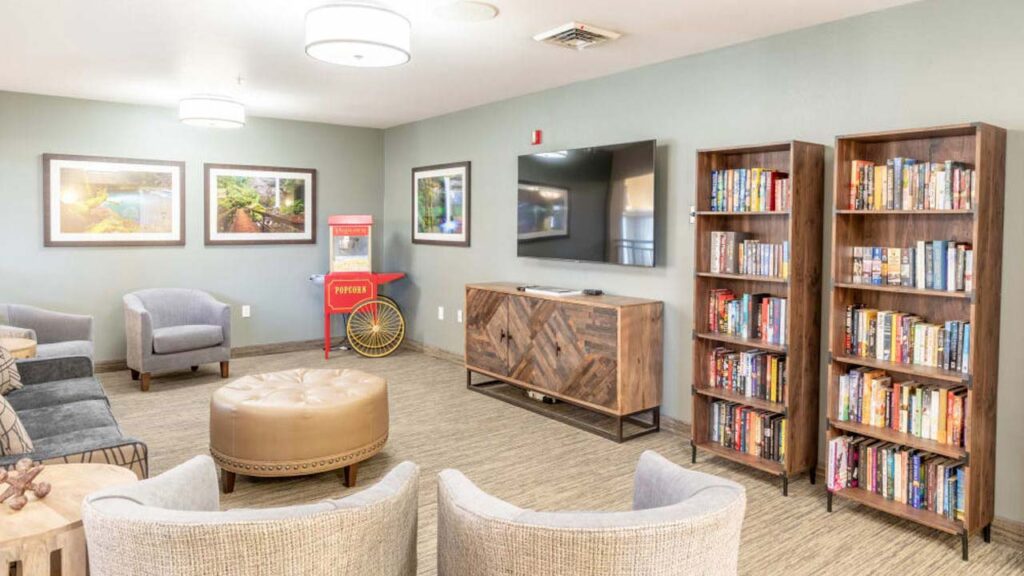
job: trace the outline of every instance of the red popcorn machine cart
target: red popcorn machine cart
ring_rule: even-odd
[[[331,338],[331,314],[347,314],[345,326],[348,345],[364,357],[384,357],[398,349],[405,337],[405,321],[397,302],[378,292],[379,286],[404,278],[404,273],[373,273],[372,268],[372,254],[371,245],[373,220],[371,215],[337,215],[329,217],[330,239],[330,271],[324,278],[324,346],[325,358],[329,358]]]

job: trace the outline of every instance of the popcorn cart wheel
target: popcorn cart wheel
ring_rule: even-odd
[[[346,325],[346,331],[348,342],[352,349],[364,357],[375,358],[388,356],[400,347],[405,338],[405,321],[400,309],[394,301],[384,296],[379,296],[373,300],[366,300],[356,305],[349,315]]]

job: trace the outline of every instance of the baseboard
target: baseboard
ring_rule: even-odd
[[[232,358],[240,358],[317,349],[323,347],[323,339],[286,342],[232,348]],[[1024,522],[1000,517],[995,517],[992,526],[992,535],[993,541],[1024,549]],[[437,347],[426,345],[418,341],[407,339],[402,347],[442,360],[461,365],[465,364],[463,356]],[[682,441],[686,443],[690,441],[691,424],[663,414],[661,416],[661,427],[663,431],[679,436]],[[128,369],[124,360],[96,362],[95,372],[108,372]],[[824,465],[818,465],[816,472],[817,478],[824,483],[825,471]]]

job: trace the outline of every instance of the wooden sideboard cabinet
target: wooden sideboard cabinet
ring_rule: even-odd
[[[465,296],[465,359],[468,387],[545,414],[620,442],[659,429],[662,379],[663,304],[659,301],[606,295],[557,297],[518,292],[514,283],[467,284]],[[571,411],[554,409],[522,396],[498,393],[493,389],[498,383],[539,392],[590,412],[611,418],[611,429],[596,422],[592,415],[585,418],[572,417]],[[492,378],[485,382],[472,383],[473,372]],[[626,437],[623,426],[636,431]]]

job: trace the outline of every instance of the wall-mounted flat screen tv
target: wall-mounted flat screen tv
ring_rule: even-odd
[[[520,156],[518,162],[518,256],[608,263],[649,267],[655,265],[656,233],[655,168],[656,140],[546,152]]]

